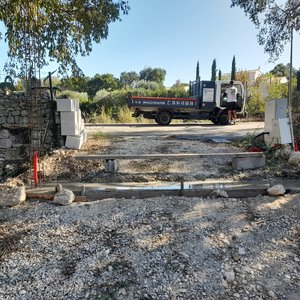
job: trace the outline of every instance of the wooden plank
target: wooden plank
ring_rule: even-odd
[[[54,198],[54,194],[42,193],[38,193],[26,192],[26,198],[42,200],[48,200],[52,201]],[[87,200],[86,196],[75,196],[74,202],[86,202]]]
[[[160,154],[151,154],[133,155],[111,154],[92,154],[80,155],[76,156],[76,160],[103,160],[124,159],[130,160],[145,159],[175,159],[198,158],[212,158],[217,157],[215,158],[222,157],[262,157],[264,154],[261,152],[241,152],[239,153],[182,153]]]

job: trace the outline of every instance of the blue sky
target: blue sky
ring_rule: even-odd
[[[230,8],[231,0],[150,0],[129,0],[131,9],[128,15],[122,17],[122,21],[110,25],[108,39],[93,47],[93,53],[88,57],[78,57],[79,64],[86,76],[92,76],[97,73],[101,74],[110,73],[119,78],[121,71],[134,71],[138,72],[145,67],[154,67],[164,68],[167,72],[165,86],[171,86],[178,79],[182,82],[188,82],[194,80],[196,64],[199,59],[200,66],[200,74],[202,79],[210,79],[211,73],[211,64],[215,57],[217,61],[217,67],[224,73],[230,72],[233,54],[236,56],[237,69],[246,70],[260,68],[263,73],[270,70],[278,63],[289,63],[289,45],[276,63],[268,63],[269,56],[264,53],[263,47],[258,45],[256,36],[258,31],[240,8]],[[300,38],[298,33],[294,40],[294,53],[293,66],[298,69],[300,65]],[[0,68],[4,65],[6,48],[3,41],[0,41]],[[42,70],[42,74],[54,70],[56,66],[52,65]]]

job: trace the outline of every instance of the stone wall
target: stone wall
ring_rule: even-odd
[[[31,95],[26,95],[23,93],[14,93],[7,95],[0,92],[0,181],[11,173],[14,173],[20,166],[19,164],[29,159],[30,148],[32,150],[32,141],[39,145],[43,144],[44,149],[60,146],[62,142],[60,134],[59,124],[57,122],[56,102],[51,100],[47,91],[37,91]],[[33,124],[40,124],[38,125],[32,125]]]

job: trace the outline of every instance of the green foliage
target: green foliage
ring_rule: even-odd
[[[15,69],[16,65],[21,66],[21,72],[25,73],[24,61],[29,45],[32,47],[31,55],[35,57],[35,61],[30,62],[41,68],[47,64],[47,57],[56,62],[60,65],[59,71],[63,73],[69,69],[75,74],[82,73],[76,62],[76,57],[89,55],[92,50],[93,43],[98,43],[103,39],[108,38],[108,25],[120,19],[120,14],[127,14],[129,10],[128,1],[98,0],[89,1],[81,0],[76,1],[54,0],[11,0],[9,1],[0,1],[0,19],[4,24],[6,28],[5,36],[9,49],[8,55],[10,59],[7,69]]]
[[[211,71],[211,81],[216,81],[216,77],[217,69],[216,59],[214,59],[212,64]]]
[[[89,79],[88,77],[68,77],[62,79],[60,84],[60,88],[64,89],[71,90],[79,92],[86,92],[87,90],[87,83]]]
[[[104,89],[103,89],[98,91],[93,99],[93,102],[96,102],[106,97],[111,93],[109,92]]]
[[[299,20],[300,12],[300,1],[286,0],[283,4],[278,4],[279,1],[269,0],[231,0],[231,6],[237,6],[243,9],[250,19],[260,30],[258,36],[258,42],[260,45],[264,45],[264,50],[269,54],[271,59],[277,59],[284,49],[284,46],[290,41],[292,28],[293,29],[298,32],[300,31],[300,24]]]
[[[139,89],[153,90],[157,90],[161,88],[162,86],[162,85],[155,81],[149,81],[141,80],[136,83],[136,88]]]
[[[118,79],[116,78],[111,74],[101,74],[103,75],[96,74],[93,78],[87,81],[86,92],[87,92],[89,97],[93,98],[99,90],[103,90],[104,89],[108,91],[112,91],[117,89],[120,87],[120,83]]]
[[[252,87],[251,90],[251,94],[250,99],[247,103],[246,111],[248,112],[250,116],[254,116],[258,115],[262,116],[264,112],[264,106],[265,108],[263,96],[260,90],[256,87]]]
[[[168,90],[168,97],[188,97],[188,84],[181,83],[178,79],[175,84]]]
[[[139,81],[140,77],[139,76],[135,71],[130,71],[132,72],[122,72],[120,75],[120,80],[121,84],[125,86],[126,87],[133,87],[135,83]]]
[[[87,103],[88,101],[88,97],[87,93],[82,93],[74,91],[66,90],[61,93],[61,96],[66,96],[68,98],[78,100],[80,104]]]
[[[218,80],[222,80],[222,73],[220,69],[219,68],[218,76]]]
[[[140,70],[140,79],[143,80],[148,81],[152,81],[156,82],[160,84],[163,84],[166,74],[166,70],[165,70],[161,68],[154,68],[146,67],[148,68],[144,68],[141,72]]]
[[[233,57],[231,71],[231,80],[236,80],[236,63],[235,54]]]
[[[243,83],[248,83],[250,79],[249,78],[249,72],[240,70],[240,71],[237,72],[235,76],[235,80],[237,80]]]
[[[200,76],[200,72],[199,61],[197,61],[196,72],[196,80],[198,80]]]
[[[127,107],[129,106],[124,106],[119,109],[117,116],[117,121],[121,123],[132,123],[136,122],[136,118],[132,117],[132,111]]]
[[[276,99],[287,98],[288,96],[288,85],[286,84],[281,84],[278,82],[272,82],[269,87],[268,91],[268,95],[267,100]]]
[[[289,63],[285,65],[281,63],[279,64],[278,64],[269,72],[273,75],[277,77],[286,77],[288,80],[290,76],[290,65]],[[294,68],[292,68],[292,77],[296,77],[297,73],[297,70]]]

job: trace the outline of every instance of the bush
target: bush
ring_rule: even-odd
[[[82,93],[74,91],[66,90],[62,92],[61,95],[66,96],[71,99],[73,99],[78,100],[80,104],[85,103],[89,101],[88,98],[88,97],[87,93]]]
[[[249,114],[249,116],[258,116],[262,117],[264,113],[265,109],[265,106],[263,96],[261,92],[256,88],[252,88],[251,92],[251,96],[249,101],[247,103],[246,110]]]

